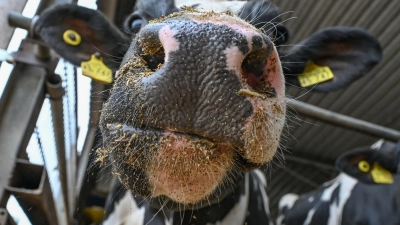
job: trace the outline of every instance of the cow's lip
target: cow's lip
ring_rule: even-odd
[[[235,166],[236,150],[230,144],[218,143],[207,138],[196,135],[177,132],[173,132],[150,128],[136,128],[132,126],[121,124],[109,124],[107,127],[112,140],[108,139],[111,145],[118,146],[120,141],[124,142],[128,141],[127,147],[122,151],[113,154],[125,154],[129,162],[129,153],[133,148],[131,144],[132,137],[143,140],[152,139],[152,143],[145,152],[152,156],[139,163],[134,159],[135,163],[130,165],[140,167],[146,176],[148,186],[144,187],[151,193],[145,194],[151,197],[166,196],[175,202],[183,204],[194,204],[213,195],[220,183],[224,183]],[[122,158],[115,160],[115,155],[113,160],[117,163],[121,163]],[[137,152],[139,155],[143,153]]]
[[[126,124],[116,123],[107,124],[108,133],[107,131],[106,135],[115,136],[111,139],[107,139],[111,142],[122,139],[122,135],[111,135],[109,134],[118,131],[127,132],[138,135],[142,135],[155,134],[161,137],[165,137],[178,136],[188,138],[192,140],[206,142],[211,144],[209,145],[222,145],[227,146],[232,149],[235,153],[241,154],[241,150],[240,146],[236,146],[234,143],[226,142],[221,142],[199,135],[191,133],[180,132],[175,130],[167,129],[161,129],[150,127],[138,127]]]
[[[191,138],[194,139],[207,141],[211,143],[218,144],[222,144],[229,145],[238,150],[239,147],[234,145],[230,143],[227,143],[219,142],[203,136],[191,133],[187,133],[181,132],[175,130],[167,129],[161,129],[150,127],[137,127],[130,125],[118,123],[110,123],[112,124],[107,124],[107,126],[108,132],[112,132],[118,130],[126,131],[134,133],[140,133],[149,132],[161,134],[166,135],[173,135],[186,136]]]

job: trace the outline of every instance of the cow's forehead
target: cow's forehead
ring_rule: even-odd
[[[235,13],[239,13],[243,6],[247,1],[236,1],[216,0],[175,0],[175,5],[179,8],[184,5],[189,7],[193,7],[200,11],[211,11],[211,10],[220,12],[223,11],[229,10]]]

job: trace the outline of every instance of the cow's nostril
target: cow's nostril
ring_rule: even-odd
[[[267,60],[269,54],[266,49],[261,49],[252,52],[246,56],[242,64],[241,70],[242,74],[242,77],[248,84],[250,86],[256,91],[263,89],[266,85],[265,81],[266,77],[265,72],[264,72]]]
[[[165,55],[165,51],[163,46],[158,36],[158,33],[152,29],[149,29],[141,33],[137,40],[137,45],[136,52],[147,64],[148,68],[154,71],[156,71],[164,62]]]
[[[266,66],[269,58],[273,50],[273,45],[269,38],[264,35],[260,36],[254,36],[252,39],[252,48],[251,52],[247,54],[243,61],[241,68],[242,78],[252,89],[258,92],[265,92],[265,89],[268,84],[266,83],[267,81]]]
[[[163,47],[160,41],[159,40],[155,41],[151,41],[147,40],[144,42],[145,43],[140,45],[140,49],[139,54],[142,58],[147,64],[148,68],[152,70],[152,71],[156,71],[160,66],[160,65],[164,64],[165,52]]]
[[[255,90],[259,89],[260,86],[264,86],[264,68],[265,60],[262,60],[257,52],[253,52],[249,54],[248,54],[244,60],[242,64],[242,76],[245,81]]]

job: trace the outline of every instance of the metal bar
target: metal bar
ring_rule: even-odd
[[[337,171],[336,167],[324,162],[321,162],[316,160],[312,160],[297,156],[286,154],[285,155],[285,160],[303,164],[309,165],[325,170],[333,171]]]
[[[327,110],[312,105],[307,103],[301,102],[293,99],[287,100],[288,109],[299,114],[319,120],[335,125],[356,131],[366,134],[392,141],[397,142],[400,138],[400,132],[396,130],[388,128],[368,122],[358,119],[347,116]]]
[[[34,46],[36,49],[31,48],[28,44],[28,48],[20,47],[25,50],[16,53],[36,52],[36,58],[33,54],[17,55],[17,63],[8,81],[3,95],[0,100],[0,195],[0,207],[4,207],[9,196],[9,192],[5,190],[5,186],[7,185],[11,175],[10,175],[15,163],[15,159],[24,155],[23,158],[27,158],[25,150],[34,128],[45,96],[45,86],[46,71],[54,71],[58,59],[47,60],[49,56],[49,51],[41,46]],[[41,0],[36,14],[40,14],[44,10],[53,4],[72,3],[76,3],[78,0]],[[34,36],[32,30],[36,17],[31,20],[28,28],[29,18],[24,18],[19,15],[11,23],[18,21],[14,25],[28,29],[32,38]],[[35,90],[40,90],[40,96]],[[51,193],[51,189],[47,192]],[[67,216],[68,220],[71,217]]]
[[[8,194],[5,190],[11,176],[18,154],[24,154],[30,138],[32,134],[42,106],[45,96],[45,89],[44,87],[46,75],[45,69],[24,64],[17,63],[12,72],[0,100],[0,187],[0,207],[4,207],[8,198]]]
[[[7,17],[5,16],[1,16],[0,19],[0,28],[1,32],[0,39],[0,48],[3,49],[7,49],[7,48],[12,37],[15,29],[12,27],[8,26],[7,21]],[[1,15],[7,15],[8,11],[13,11],[22,12],[26,4],[27,0],[15,0],[11,1],[1,1],[0,14]]]
[[[7,188],[8,191],[15,196],[19,204],[29,219],[32,224],[51,225],[55,225],[59,224],[58,222],[55,205],[49,181],[46,170],[43,166],[31,164],[26,160],[18,160],[9,186]]]
[[[76,191],[75,196],[77,199],[77,209],[74,216],[75,220],[80,221],[82,220],[82,212],[86,205],[88,197],[96,186],[96,179],[98,171],[97,167],[91,169],[90,173],[88,172],[89,162],[91,157],[93,157],[93,153],[92,150],[95,143],[99,143],[99,141],[96,137],[99,120],[102,106],[105,99],[104,95],[104,91],[108,88],[103,84],[92,81],[91,84],[90,115],[89,118],[89,127],[82,152],[79,161],[78,167]],[[118,1],[97,0],[96,4],[98,5],[98,10],[103,12],[109,19],[114,20],[115,15],[116,11],[116,5]]]
[[[90,193],[94,186],[94,182],[89,178],[94,175],[93,172],[97,174],[97,170],[89,171],[89,163],[91,154],[93,154],[92,149],[96,139],[96,129],[89,129],[86,136],[84,145],[79,159],[78,170],[76,180],[75,196],[76,202],[76,209],[74,212],[74,219],[79,222],[83,221],[82,216],[83,211],[86,206],[88,197]]]
[[[22,41],[21,46],[22,50],[12,53],[12,57],[14,58],[14,61],[31,65],[43,67],[48,69],[48,71],[54,71],[57,65],[59,60],[56,56],[52,55],[47,55],[49,54],[48,47],[41,41],[39,41],[32,39],[27,38]]]
[[[89,156],[91,152],[96,135],[96,129],[89,129],[87,133],[87,134],[83,148],[81,154],[78,167],[77,180],[76,190],[79,190],[75,193],[75,197],[78,198],[80,194],[80,191],[83,185],[84,179],[87,172],[88,165],[89,161]]]
[[[71,146],[69,158],[68,170],[69,174],[68,173],[70,200],[70,218],[73,218],[77,200],[75,197],[76,193],[77,177],[77,168],[78,162],[77,155],[78,157],[77,146],[77,141],[79,129],[78,128],[78,118],[77,107],[78,103],[77,96],[77,69],[74,65],[72,77],[70,73],[70,79],[74,78],[73,79],[73,84],[74,84],[73,88],[69,88],[69,90],[73,90],[73,95],[68,96],[73,99],[73,111],[71,111],[72,115],[75,119],[75,123],[71,123],[72,127],[70,132],[75,132],[75,139],[71,140]]]
[[[0,225],[17,225],[13,219],[8,212],[7,209],[3,208],[0,208]]]
[[[30,31],[31,30],[32,18],[30,18],[23,16],[21,13],[12,11],[8,13],[8,24],[13,27],[16,27],[24,29],[28,31]]]
[[[68,184],[68,180],[66,156],[65,142],[64,131],[64,123],[63,102],[63,98],[65,91],[62,85],[62,80],[60,76],[53,74],[47,79],[46,84],[47,91],[50,97],[53,124],[58,163],[58,168],[60,176],[61,187],[63,195],[67,218],[70,218],[70,197],[68,197],[72,195],[69,191]]]
[[[104,100],[105,100],[103,94],[106,89],[104,84],[100,84],[93,81],[91,83],[92,90],[91,88],[90,110],[90,114],[89,119],[90,120],[89,129],[96,129],[98,126],[100,119],[101,111]]]
[[[8,219],[8,213],[6,209],[4,208],[0,208],[0,225],[6,224]]]
[[[68,166],[68,172],[67,170],[68,180],[68,187],[69,207],[70,205],[68,219],[72,219],[73,218],[73,214],[76,206],[76,200],[75,195],[76,189],[75,191],[76,186],[77,176],[76,170],[77,160],[77,148],[76,141],[75,143],[71,143],[71,146],[69,158],[67,166]]]

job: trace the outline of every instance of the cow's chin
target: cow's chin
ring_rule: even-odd
[[[235,160],[237,157],[237,151],[230,143],[217,143],[206,138],[195,135],[148,128],[142,129],[120,124],[109,124],[107,130],[104,134],[106,147],[106,152],[113,166],[113,170],[125,187],[144,197],[156,198],[164,196],[177,203],[186,204],[194,204],[209,197],[217,188],[221,183],[225,183],[228,178],[228,175],[238,170]]]
[[[235,151],[233,147],[228,144],[218,144],[207,139],[196,136],[172,132],[166,132],[160,141],[160,146],[157,152],[153,157],[146,169],[152,196],[155,197],[163,195],[176,202],[184,204],[193,204],[205,199],[213,193],[219,184],[223,183],[226,178],[228,173],[233,169]]]

